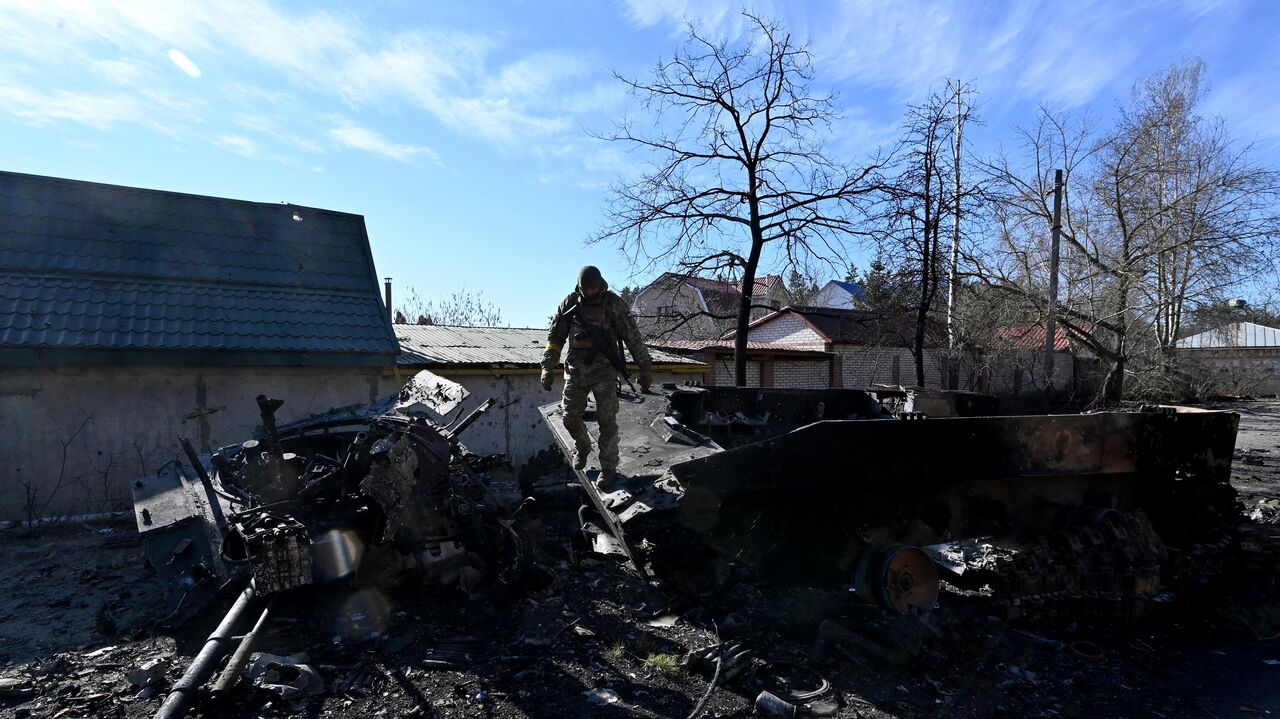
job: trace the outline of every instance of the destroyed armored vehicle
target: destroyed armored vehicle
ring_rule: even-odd
[[[425,371],[411,379],[399,394],[368,406],[340,409],[277,428],[274,416],[282,401],[258,396],[262,424],[258,436],[200,457],[184,438],[187,464],[175,460],[155,475],[140,478],[132,485],[135,515],[149,561],[174,596],[175,616],[187,615],[213,596],[218,587],[252,581],[259,596],[314,583],[341,579],[384,578],[407,572],[419,573],[423,580],[456,586],[472,593],[510,580],[507,571],[522,555],[504,507],[488,490],[481,473],[504,458],[474,456],[457,438],[491,403],[487,402],[449,426],[445,420],[456,414],[468,393],[461,386]]]
[[[626,396],[619,414],[621,457],[618,480],[596,487],[596,469],[575,471],[599,519],[582,521],[597,550],[621,553],[652,580],[688,591],[708,593],[736,566],[768,581],[852,589],[862,597],[898,612],[926,611],[935,605],[942,579],[959,586],[989,590],[1012,616],[1074,611],[1137,615],[1148,602],[1216,570],[1240,512],[1229,480],[1238,414],[1171,407],[1072,415],[931,417],[919,412],[893,413],[869,392],[849,389],[795,390],[666,385],[658,394]],[[573,446],[556,404],[542,407],[543,417],[566,456]]]
[[[506,461],[502,456],[479,456],[469,452],[457,437],[493,403],[489,399],[461,419],[456,416],[469,393],[459,385],[424,371],[412,378],[398,394],[367,406],[340,409],[278,427],[274,415],[284,402],[260,395],[256,399],[262,423],[256,437],[200,457],[186,438],[180,440],[190,466],[177,461],[133,484],[134,511],[148,561],[174,596],[174,610],[159,623],[186,618],[228,588],[240,594],[166,698],[156,719],[175,719],[184,716],[215,672],[220,672],[207,694],[218,699],[234,686],[279,593],[325,582],[386,586],[412,580],[459,588],[470,595],[505,596],[527,567],[525,545],[511,517],[517,509],[493,494],[483,471]],[[242,635],[237,628],[256,615],[252,628]]]

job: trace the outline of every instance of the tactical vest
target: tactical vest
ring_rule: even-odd
[[[591,334],[583,323],[583,319],[601,330],[610,343],[616,345],[617,335],[609,319],[606,307],[606,299],[603,295],[592,302],[580,301],[573,314],[573,318],[570,328],[569,349],[574,350],[601,350],[593,345]]]

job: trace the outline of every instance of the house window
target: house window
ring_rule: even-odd
[[[658,317],[667,318],[679,317],[680,314],[674,305],[658,306]]]

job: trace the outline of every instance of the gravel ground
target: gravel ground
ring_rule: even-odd
[[[1164,606],[1135,625],[1100,628],[1077,622],[1055,627],[1015,627],[993,617],[986,598],[949,590],[926,622],[889,619],[840,595],[743,583],[706,604],[669,603],[612,561],[567,552],[572,516],[547,517],[546,575],[508,604],[474,601],[455,593],[411,590],[301,592],[278,603],[258,650],[303,659],[323,683],[322,691],[294,698],[243,684],[225,705],[200,704],[194,717],[686,717],[706,691],[710,674],[678,665],[685,653],[720,641],[739,643],[746,651],[739,675],[720,683],[701,716],[753,717],[752,702],[762,688],[782,694],[826,679],[833,688],[809,705],[818,714],[849,717],[1220,717],[1280,715],[1280,603],[1275,583],[1280,550],[1280,524],[1256,524],[1245,535],[1246,556],[1227,577]],[[221,606],[167,634],[153,625],[169,611],[144,565],[130,522],[117,524],[0,531],[0,570],[9,578],[0,599],[0,717],[149,717],[219,618]],[[1280,400],[1236,403],[1227,407],[1242,414],[1234,480],[1247,511],[1280,498]],[[875,627],[881,647],[816,643],[823,618],[847,627]],[[139,688],[127,675],[158,660],[153,687]]]

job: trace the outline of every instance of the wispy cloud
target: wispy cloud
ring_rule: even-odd
[[[297,133],[284,129],[280,122],[268,116],[246,114],[237,116],[233,121],[234,125],[242,129],[263,135],[290,148],[303,151],[310,154],[318,154],[324,151],[320,144]]]
[[[171,48],[168,53],[168,59],[186,74],[193,79],[197,79],[201,77],[202,73],[199,67],[184,53],[176,48]]]
[[[256,143],[250,139],[242,136],[234,135],[222,135],[215,139],[215,144],[242,156],[249,157],[254,157],[258,155],[259,149]]]
[[[45,65],[49,57],[67,58],[72,66],[96,63],[96,73],[136,88],[154,86],[156,79],[141,70],[157,60],[171,62],[192,79],[203,75],[193,56],[218,65],[224,77],[254,76],[276,100],[291,93],[308,98],[309,114],[331,112],[338,101],[368,126],[376,126],[378,119],[407,111],[420,112],[460,134],[513,148],[578,129],[573,116],[593,108],[556,102],[556,97],[576,94],[590,69],[581,59],[564,52],[543,49],[507,58],[495,65],[491,58],[499,46],[493,35],[421,26],[391,31],[369,27],[354,13],[281,8],[266,0],[245,0],[234,3],[198,3],[145,0],[119,4],[50,0],[46,2],[18,2],[0,6],[0,33],[7,38],[0,55],[27,61],[32,68]],[[411,143],[376,142],[339,126],[336,135],[317,127],[322,135],[365,143],[362,149],[398,158],[432,159],[430,149]],[[50,85],[71,91],[76,80],[62,72],[51,84],[48,70],[20,80],[0,75],[13,88],[48,94]],[[101,126],[138,116],[127,102],[92,121]],[[83,122],[64,113],[42,113],[41,122],[59,118]],[[170,127],[186,124],[190,118],[179,117],[160,123]],[[172,85],[176,92],[196,92],[191,85]],[[294,146],[303,147],[308,142],[291,133]],[[23,101],[28,120],[39,115]],[[211,124],[226,123],[226,116],[209,118]]]
[[[130,86],[139,84],[149,80],[154,74],[154,68],[147,63],[131,60],[108,59],[91,61],[87,66],[90,72],[108,84]]]
[[[629,20],[638,27],[646,28],[665,23],[672,25],[673,32],[677,32],[687,24],[693,24],[703,31],[713,35],[732,39],[737,38],[748,29],[748,20],[743,16],[743,11],[766,17],[776,17],[780,14],[775,3],[768,0],[625,0],[625,12]]]
[[[36,126],[60,123],[72,123],[102,129],[121,123],[131,123],[145,126],[171,135],[171,129],[149,112],[152,102],[162,105],[170,104],[171,100],[157,96],[141,96],[127,92],[104,92],[96,93],[65,90],[42,91],[6,81],[0,76],[0,106],[9,114]]]
[[[428,147],[413,144],[392,142],[383,137],[375,131],[355,124],[345,119],[328,131],[329,137],[340,146],[367,152],[405,163],[412,164],[425,159],[440,167],[444,167],[443,161],[436,151]]]
[[[692,21],[715,36],[733,38],[743,31],[741,9],[782,20],[797,39],[810,40],[824,79],[892,91],[898,100],[915,99],[947,78],[978,79],[980,87],[994,96],[1018,96],[1073,106],[1089,102],[1124,78],[1132,77],[1143,54],[1160,41],[1168,25],[1151,22],[1152,17],[1192,19],[1203,14],[1203,9],[1186,0],[1137,0],[1127,3],[1087,0],[1064,4],[1042,0],[1000,4],[911,0],[887,3],[876,0],[829,0],[776,6],[766,2],[731,3],[727,0],[626,0],[626,12],[635,24],[646,27],[667,23],[674,28]]]

